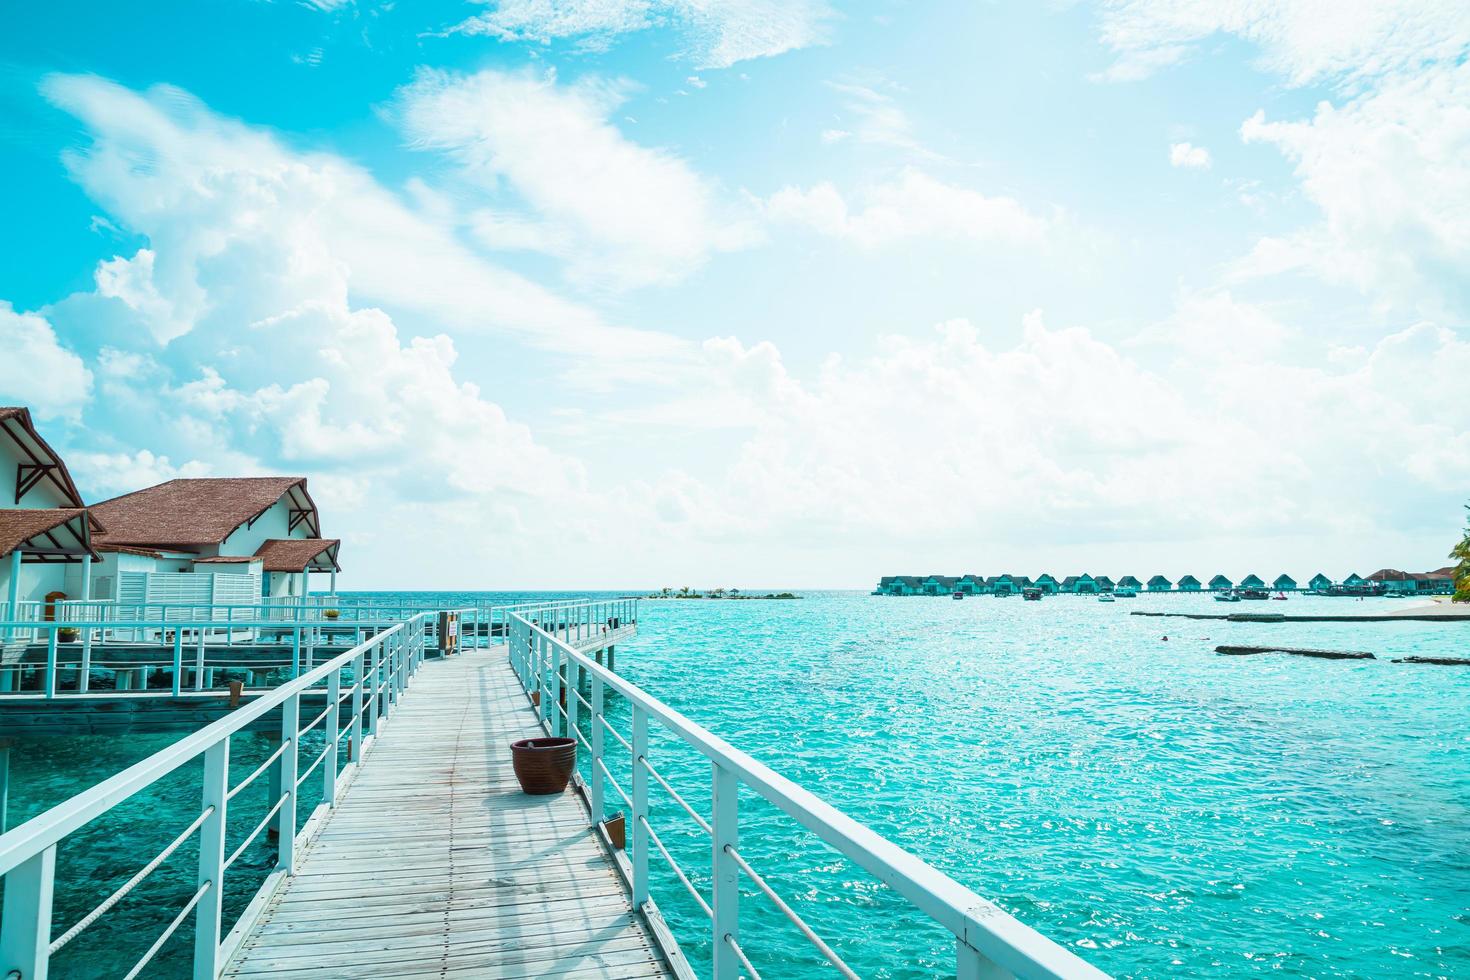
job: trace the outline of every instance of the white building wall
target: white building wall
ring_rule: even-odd
[[[9,438],[0,435],[0,509],[47,509],[73,506],[72,502],[66,499],[49,479],[42,479],[23,496],[17,505],[14,495],[14,482],[18,464],[31,462]],[[69,565],[62,563],[26,563],[21,566],[18,600],[22,602],[43,600],[48,593],[66,590],[65,580]],[[7,601],[10,593],[11,557],[7,555],[0,558],[0,605]]]

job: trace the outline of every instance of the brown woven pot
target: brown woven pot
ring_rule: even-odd
[[[540,737],[520,740],[512,743],[511,748],[514,772],[523,792],[529,795],[549,795],[563,793],[576,766],[577,743],[574,739],[561,737]]]

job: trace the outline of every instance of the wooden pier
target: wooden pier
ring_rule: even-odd
[[[296,867],[252,922],[232,935],[223,976],[300,978],[437,977],[568,977],[640,978],[673,976],[661,947],[633,907],[616,865],[574,791],[551,797],[525,797],[514,779],[508,746],[515,739],[544,733],[500,646],[426,664],[341,798],[296,859]]]

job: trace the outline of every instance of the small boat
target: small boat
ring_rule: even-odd
[[[1238,591],[1240,598],[1246,600],[1266,600],[1270,598],[1269,592],[1265,589],[1247,588]]]
[[[1118,598],[1134,598],[1138,595],[1137,590],[1131,587],[1122,587],[1114,590],[1113,594]]]
[[[1115,601],[1113,594],[1109,593],[1102,593],[1097,596],[1097,601],[1111,603]]]
[[[1214,596],[1215,601],[1224,602],[1237,602],[1241,601],[1241,596],[1232,591],[1217,592]]]
[[[1040,601],[1043,596],[1041,588],[1025,588],[1022,593],[1024,600],[1031,601]]]
[[[965,598],[965,593],[957,591],[952,594],[952,598],[956,600],[961,600]]]
[[[1272,600],[1277,601],[1286,601],[1288,598],[1284,592],[1279,592],[1274,596],[1272,596]]]

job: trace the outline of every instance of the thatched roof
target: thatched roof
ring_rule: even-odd
[[[294,511],[305,514],[304,520],[312,536],[320,534],[316,510],[306,490],[306,479],[297,477],[222,478],[177,479],[96,504],[92,510],[107,528],[99,538],[102,543],[164,548],[188,548],[221,544],[235,529],[254,520],[290,493]]]
[[[264,542],[254,556],[263,560],[263,572],[302,572],[309,567],[322,570],[339,569],[335,556],[340,543],[338,539],[271,539]]]
[[[0,410],[0,432],[16,445],[25,461],[20,465],[38,467],[33,472],[33,479],[49,481],[70,507],[81,508],[85,505],[62,459],[37,432],[27,408],[18,406],[2,406]]]
[[[35,560],[64,560],[94,553],[89,546],[89,523],[87,510],[79,508],[51,509],[27,508],[0,509],[0,556],[9,555],[19,549],[24,553],[35,556]]]

